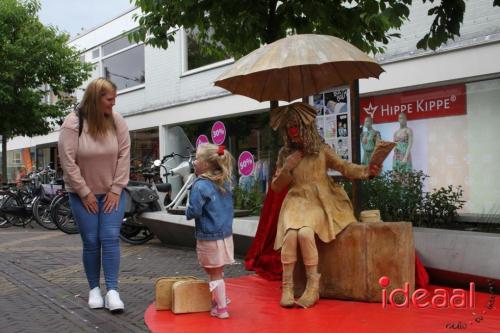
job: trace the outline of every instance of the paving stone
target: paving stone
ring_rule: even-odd
[[[0,333],[35,332],[147,332],[143,317],[145,310],[154,301],[154,282],[159,276],[192,275],[202,278],[206,278],[204,271],[199,267],[194,249],[167,246],[155,239],[143,245],[132,245],[121,242],[120,294],[126,306],[126,311],[119,315],[111,315],[106,309],[90,310],[87,306],[88,287],[81,261],[81,241],[79,235],[67,235],[59,231],[49,231],[35,225],[32,227],[20,228],[12,227],[0,230],[0,307],[2,311],[0,318]],[[225,274],[228,278],[249,274],[243,267],[243,258],[236,258],[238,264],[226,267]],[[103,277],[101,273],[101,289],[105,289]]]

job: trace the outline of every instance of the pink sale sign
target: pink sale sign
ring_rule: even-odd
[[[224,143],[226,136],[226,129],[224,123],[220,121],[216,121],[212,127],[211,134],[213,144],[214,143],[218,145],[220,145]]]
[[[255,166],[254,159],[253,155],[249,152],[247,151],[243,151],[239,156],[238,161],[238,165],[239,171],[241,175],[246,176],[252,175]]]
[[[196,147],[198,147],[198,145],[206,143],[209,143],[208,137],[207,136],[202,134],[202,135],[199,136],[196,141]]]

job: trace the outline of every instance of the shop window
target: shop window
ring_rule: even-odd
[[[34,154],[34,148],[22,148],[24,149],[12,150],[7,152],[7,180],[10,182],[14,182],[21,172],[22,173],[25,174],[33,170]]]
[[[215,50],[208,51],[195,37],[198,31],[194,30],[191,30],[189,31],[185,31],[185,36],[187,55],[187,63],[186,70],[191,70],[195,69],[219,62],[226,60],[231,58],[224,49],[222,45],[221,45]]]
[[[154,160],[159,159],[159,131],[157,127],[152,129],[148,129],[135,131],[130,131],[131,145],[131,167],[137,169],[150,166]],[[140,175],[135,174],[132,169],[131,175],[131,179],[140,180]]]
[[[264,113],[220,119],[214,119],[191,124],[180,125],[194,146],[199,135],[206,135],[211,143],[211,129],[214,123],[219,120],[224,123],[226,130],[226,136],[224,144],[234,157],[238,159],[239,155],[244,151],[249,151],[254,156],[256,168],[254,170],[254,178],[251,182],[250,187],[263,193],[267,191],[269,180],[272,174],[279,147],[280,140],[277,133],[272,131],[269,125],[269,112]],[[234,183],[242,185],[241,178],[235,165],[234,175],[235,175]]]

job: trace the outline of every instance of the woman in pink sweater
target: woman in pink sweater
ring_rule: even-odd
[[[90,289],[89,296],[89,308],[107,307],[111,312],[121,312],[125,309],[118,292],[118,276],[120,260],[119,234],[125,206],[125,198],[122,194],[122,189],[128,184],[130,164],[130,141],[128,129],[125,121],[119,113],[113,111],[116,95],[116,86],[110,81],[103,78],[99,78],[92,81],[87,87],[82,100],[77,110],[66,117],[60,132],[58,147],[66,188],[70,193],[70,204],[80,231],[83,244],[83,262]],[[101,262],[102,263],[107,291],[105,299],[103,299],[99,286]]]

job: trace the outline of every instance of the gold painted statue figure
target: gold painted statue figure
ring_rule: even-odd
[[[305,308],[313,306],[319,300],[319,287],[320,275],[318,271],[318,252],[315,240],[316,234],[321,242],[331,242],[348,224],[356,222],[352,205],[347,194],[342,187],[334,182],[327,174],[328,169],[337,170],[349,179],[364,179],[380,174],[380,166],[363,166],[351,163],[340,158],[331,147],[324,143],[317,131],[315,121],[316,111],[307,104],[301,102],[271,110],[271,126],[274,130],[281,129],[283,134],[284,147],[280,150],[277,163],[277,170],[271,185],[274,191],[279,192],[288,188],[288,192],[283,202],[280,212],[274,248],[277,250],[281,248],[281,261],[283,266],[282,295],[280,303],[283,307],[291,307],[297,305]],[[293,287],[293,274],[299,249],[301,251],[307,277],[306,288],[302,296],[295,302]]]

